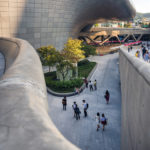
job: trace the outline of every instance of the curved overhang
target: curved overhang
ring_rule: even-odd
[[[76,37],[81,29],[88,24],[92,24],[98,22],[103,19],[108,20],[114,19],[121,20],[128,20],[135,16],[135,10],[129,0],[63,0],[65,1],[59,0],[19,0],[17,3],[16,0],[12,0],[7,2],[0,2],[2,3],[0,11],[1,13],[0,20],[1,18],[0,25],[0,36],[9,37],[16,37],[24,39],[30,42],[34,48],[38,48],[44,45],[48,45],[53,44],[56,48],[61,50],[68,37],[73,36],[71,37]]]
[[[75,21],[75,25],[73,29],[75,31],[72,31],[76,34],[83,28],[87,25],[90,25],[101,22],[108,20],[119,20],[126,21],[134,18],[136,12],[134,8],[130,2],[129,0],[114,0],[116,1],[110,0],[97,0],[92,2],[91,2],[89,6],[82,9],[82,11],[76,19]]]

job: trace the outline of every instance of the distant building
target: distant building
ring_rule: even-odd
[[[111,21],[109,22],[99,23],[94,25],[93,27],[105,27],[118,28],[124,28],[125,24],[127,24],[127,22],[125,21]]]

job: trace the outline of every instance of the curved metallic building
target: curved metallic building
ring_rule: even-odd
[[[15,37],[19,38],[24,39],[30,42],[34,48],[38,48],[41,46],[51,44],[55,46],[59,49],[61,49],[63,45],[67,38],[71,36],[76,37],[79,32],[83,28],[88,24],[92,24],[102,19],[117,19],[126,20],[131,18],[134,16],[135,12],[132,6],[128,0],[0,0],[0,36],[5,37]]]
[[[3,75],[0,79],[0,150],[77,150],[80,149],[64,138],[56,128],[48,114],[46,89],[40,60],[32,46],[27,41],[11,38],[0,38],[0,52],[5,56],[5,70]],[[134,10],[128,0],[0,0],[0,36],[7,37],[17,37],[25,39],[31,43],[36,48],[37,48],[43,45],[51,44],[55,45],[60,50],[69,36],[77,37],[79,32],[87,25],[96,22],[100,19],[112,19],[116,18],[121,19],[130,19],[134,14]]]

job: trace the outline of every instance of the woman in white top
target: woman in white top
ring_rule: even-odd
[[[96,119],[97,129],[96,130],[98,131],[100,127],[100,113],[98,112],[95,118]]]

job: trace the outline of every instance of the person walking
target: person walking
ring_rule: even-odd
[[[142,53],[143,59],[144,57],[146,52],[146,48],[144,47],[143,46]]]
[[[144,59],[147,63],[149,60],[149,55],[147,50],[144,56]]]
[[[94,83],[94,89],[97,90],[97,80],[95,80]]]
[[[88,103],[87,104],[85,100],[81,101],[83,102],[83,107],[84,113],[84,117],[87,117],[87,110],[89,106]]]
[[[64,98],[62,100],[63,110],[66,110],[67,102],[66,96],[64,96]]]
[[[85,77],[84,82],[87,89],[88,87],[88,82],[86,77]]]
[[[76,102],[74,102],[72,106],[72,107],[74,111],[74,116],[76,119],[76,111],[75,110],[77,106]]]
[[[139,51],[136,51],[135,56],[138,57],[138,55]]]
[[[109,102],[110,94],[108,90],[106,90],[105,94],[104,98],[105,97],[107,105]]]
[[[90,80],[89,85],[90,91],[93,91],[93,85],[91,81]]]
[[[103,131],[104,131],[105,127],[107,124],[107,118],[106,120],[105,116],[103,112],[101,119],[100,118],[101,122],[101,123],[103,127]]]
[[[96,119],[96,122],[97,126],[96,131],[98,131],[100,127],[100,113],[98,111],[95,119]]]
[[[77,104],[76,105],[75,112],[76,116],[76,120],[80,120],[80,114],[81,112]]]
[[[130,52],[130,47],[128,45],[128,52]]]

